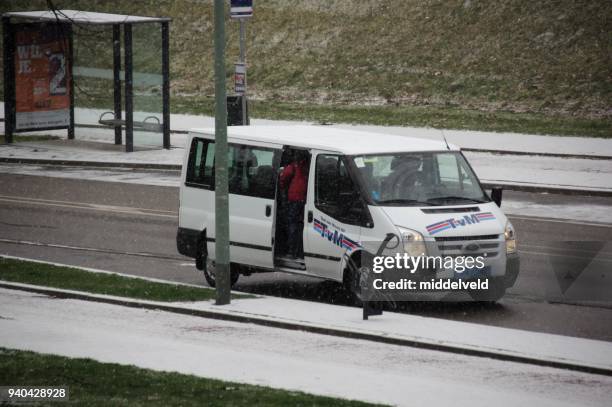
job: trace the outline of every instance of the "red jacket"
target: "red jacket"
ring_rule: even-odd
[[[288,191],[288,201],[305,201],[307,188],[307,174],[306,161],[303,160],[299,162],[294,162],[286,166],[281,173],[280,178],[281,187],[284,189],[289,182]]]

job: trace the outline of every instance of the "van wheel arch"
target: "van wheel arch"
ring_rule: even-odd
[[[359,279],[360,273],[359,269],[361,268],[362,264],[363,251],[359,250],[351,254],[344,265],[343,270],[342,280],[348,302],[353,305],[361,306],[362,303],[360,291],[360,283]]]

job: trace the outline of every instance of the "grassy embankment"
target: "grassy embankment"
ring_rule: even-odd
[[[256,4],[254,17],[248,23],[249,90],[253,99],[252,117],[391,125],[402,125],[603,137],[612,137],[612,74],[609,21],[612,10],[612,2],[581,0],[559,6],[558,2],[521,0],[505,2],[369,0],[357,3],[340,0],[270,0]],[[172,16],[171,43],[172,109],[176,113],[212,114],[213,92],[212,3],[192,0],[162,1],[113,1],[55,0],[58,7],[122,13]],[[95,28],[88,31],[81,29],[75,41],[78,65],[111,69],[110,29]],[[159,39],[156,33],[143,27],[134,27],[135,71],[159,72]],[[91,79],[77,78],[77,105],[112,107],[108,84],[102,86]],[[227,21],[227,57],[228,89],[232,84],[233,62],[237,60],[237,23]],[[141,87],[135,104],[137,109],[159,110],[159,88]],[[45,9],[46,1],[34,0],[26,3],[10,0],[0,5],[0,10]]]

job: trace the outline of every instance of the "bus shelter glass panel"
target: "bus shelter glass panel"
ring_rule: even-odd
[[[157,23],[150,24],[133,24],[133,69],[134,147],[139,148],[156,147],[163,148],[163,102],[162,87],[163,83],[162,70],[162,53],[161,24]]]
[[[73,33],[73,57],[74,63],[73,72],[74,82],[75,124],[75,139],[78,140],[114,143],[114,127],[110,125],[100,125],[106,120],[114,120],[113,65],[113,27],[106,25],[83,25],[74,23],[72,27]]]

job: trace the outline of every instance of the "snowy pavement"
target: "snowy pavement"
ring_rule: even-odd
[[[170,371],[351,399],[410,406],[455,405],[485,406],[496,405],[581,406],[609,406],[612,382],[610,377],[412,348],[241,323],[222,321],[112,305],[52,298],[43,295],[0,289],[0,346],[73,357],[88,357],[100,361],[132,365],[163,371]]]
[[[470,151],[465,153],[483,182],[594,190],[612,192],[612,160],[604,160],[534,156],[503,155]],[[76,133],[77,142],[60,141],[16,143],[10,146],[0,145],[0,158],[19,158],[129,163],[182,165],[186,134],[171,134],[172,150],[161,150],[161,135],[136,131],[134,136],[137,152],[126,154],[121,146],[113,146],[114,132],[105,129],[77,128]],[[519,134],[470,131],[445,130],[444,134],[449,141],[463,148],[500,150],[521,152],[608,156],[612,158],[612,139],[529,135]],[[358,130],[441,140],[442,131],[429,128],[423,128],[341,124],[336,127]],[[214,127],[213,117],[176,114],[171,117],[172,128],[178,130]],[[90,109],[76,109],[77,122],[95,124],[104,110]],[[252,125],[287,125],[304,124],[304,122],[252,119]],[[65,137],[65,131],[49,131],[44,133]],[[145,116],[150,113],[137,113]]]
[[[599,160],[533,156],[523,156],[501,155],[485,153],[464,152],[465,155],[482,182],[494,184],[509,184],[545,187],[550,186],[565,189],[583,189],[612,192],[612,160]]]
[[[489,153],[464,152],[482,182],[501,184],[515,184],[540,187],[550,187],[612,192],[612,160],[602,160],[533,156],[498,155]],[[178,146],[170,150],[141,146],[138,151],[126,155],[121,146],[117,147],[108,143],[72,142],[61,140],[18,143],[9,146],[0,144],[0,158],[12,158],[65,161],[81,161],[105,163],[160,164],[176,166],[183,165],[185,135],[173,135],[173,145]]]
[[[257,321],[265,325],[300,327],[318,332],[324,331],[335,335],[365,338],[376,338],[380,341],[393,340],[397,343],[416,344],[436,349],[492,355],[519,360],[529,360],[536,364],[540,363],[577,366],[608,371],[612,371],[612,342],[477,324],[387,311],[382,315],[363,320],[360,308],[261,295],[251,298],[233,300],[231,304],[220,307],[209,301],[163,303],[143,300],[132,300],[120,297],[96,294],[85,294],[90,300],[111,303],[132,302],[134,306],[155,309],[162,309],[180,313],[192,313],[224,319],[250,321]],[[42,287],[18,283],[3,282],[3,284],[19,289],[32,290],[46,294]],[[83,292],[61,289],[51,289],[61,297],[65,294],[70,298],[83,298]],[[63,266],[63,264],[3,255],[2,257]],[[112,272],[127,277],[155,281],[159,280]],[[111,273],[104,270],[81,268],[94,273]]]
[[[494,132],[463,130],[444,130],[444,134],[449,142],[464,148],[490,150],[499,150],[534,153],[547,153],[581,155],[612,156],[612,139],[542,135],[535,135],[501,132]],[[442,131],[438,129],[396,126],[331,124],[336,127],[370,132],[403,135],[438,140],[442,138]],[[192,128],[214,127],[214,118],[210,116],[179,114],[171,114],[171,130],[188,130]],[[77,123],[88,124],[97,124],[101,115],[110,109],[90,109],[76,108],[75,113],[75,119]],[[77,138],[105,140],[113,140],[107,136],[112,132],[77,128]],[[315,122],[260,119],[251,119],[251,125],[281,125],[304,124],[318,124]],[[160,113],[142,112],[134,112],[134,120],[140,120],[152,115],[160,117]],[[140,142],[144,144],[150,144],[153,136],[149,135],[141,137]],[[48,134],[65,135],[65,130],[56,132],[44,132]],[[156,143],[161,147],[161,135]],[[172,135],[173,145],[175,140],[177,135]],[[0,102],[0,110],[4,104]]]

